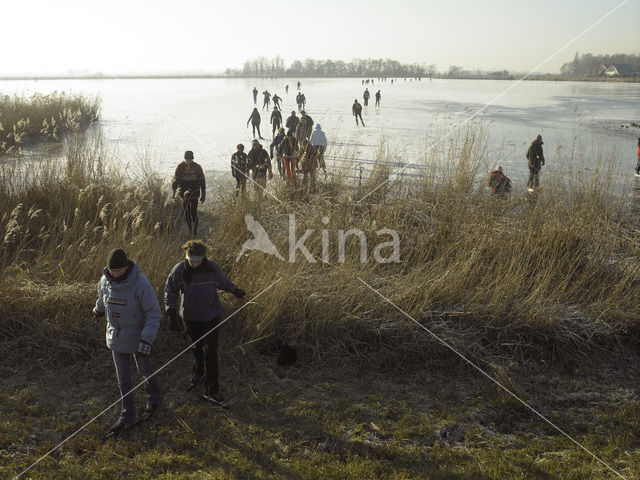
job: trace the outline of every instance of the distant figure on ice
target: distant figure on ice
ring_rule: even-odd
[[[545,161],[542,147],[543,143],[541,135],[538,135],[534,141],[531,144],[526,153],[526,157],[528,160],[528,166],[530,173],[527,185],[529,191],[532,191],[539,186],[539,174],[542,166],[545,165]]]
[[[285,92],[288,96],[289,85],[287,85],[289,84],[285,85]]]
[[[293,135],[295,132],[300,122],[300,119],[296,116],[296,112],[295,111],[291,111],[291,115],[287,120],[285,126],[287,129],[287,134],[291,133]]]
[[[362,126],[365,126],[361,113],[362,111],[362,105],[358,103],[357,99],[355,99],[352,108],[352,113],[355,117],[356,123],[358,126],[358,118],[360,118],[361,123],[362,121]]]
[[[637,160],[637,164],[636,168],[635,173],[636,176],[640,176],[640,136],[638,139],[638,145]]]
[[[194,161],[194,155],[192,151],[186,151],[184,154],[184,161],[179,164],[176,168],[172,183],[173,199],[177,194],[182,199],[185,218],[189,229],[195,237],[198,227],[198,198],[202,204],[205,200],[206,190],[205,177],[202,169],[200,165]]]
[[[380,102],[381,96],[380,90],[378,90],[375,95],[375,106],[378,107],[380,106]]]
[[[300,93],[299,92],[296,96],[296,103],[298,107],[298,110],[302,110],[303,108],[303,103],[302,94]]]
[[[488,174],[486,182],[493,194],[502,195],[510,192],[511,188],[511,182],[509,178],[505,175],[504,175],[502,167],[498,166],[497,168]]]
[[[248,166],[248,158],[246,153],[244,153],[244,144],[237,144],[237,151],[231,156],[231,167],[232,175],[237,181],[235,197],[241,192],[244,197],[246,182],[249,171]]]
[[[363,93],[364,106],[368,106],[368,101],[370,97],[370,93],[368,90],[368,88],[366,88],[364,94]]]
[[[306,106],[306,96],[301,91],[301,98],[302,108],[304,109]]]
[[[281,110],[280,101],[283,99],[276,94],[272,97],[273,104],[274,102],[274,107],[276,107]]]
[[[253,136],[255,138],[256,131],[257,129],[259,139],[263,139],[263,137],[261,137],[260,128],[261,118],[257,108],[254,108],[247,122],[247,128],[248,128],[250,121],[252,126]]]
[[[282,124],[282,117],[281,113],[278,108],[274,105],[274,108],[270,118],[270,122],[272,125],[272,137],[274,137],[276,130],[278,130]]]
[[[271,98],[271,94],[267,91],[269,90],[265,90],[263,93],[264,98],[263,105],[263,111],[266,105],[267,110],[269,110]]]
[[[254,106],[257,102],[257,99],[258,91],[256,87],[254,85],[254,89],[252,90],[253,96]]]
[[[301,83],[299,80],[297,83],[297,90],[300,90],[301,88]]]

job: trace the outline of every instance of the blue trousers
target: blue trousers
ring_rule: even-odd
[[[145,390],[147,394],[147,403],[152,404],[159,404],[162,400],[162,394],[157,376],[150,377],[154,372],[148,357],[138,356],[131,354],[112,351],[117,376],[121,395],[123,396],[120,420],[129,423],[135,421],[136,415],[134,396],[131,390],[133,386],[132,379],[132,368],[131,361],[133,356],[139,374],[145,378]]]

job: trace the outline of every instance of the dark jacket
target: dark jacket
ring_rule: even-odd
[[[281,125],[282,121],[282,116],[280,111],[278,110],[274,110],[271,115],[270,122],[271,123],[277,125]]]
[[[251,122],[252,125],[259,125],[261,122],[261,118],[259,112],[255,111],[252,111],[252,112],[247,122],[247,123]]]
[[[188,190],[193,192],[199,189],[203,195],[206,190],[205,176],[201,167],[197,162],[192,162],[189,166],[186,161],[182,161],[176,168],[172,183],[172,188],[174,195],[179,186],[181,193]]]
[[[292,115],[287,119],[285,127],[290,130],[288,131],[295,131],[295,130],[300,122],[300,121],[299,117]]]
[[[248,154],[249,164],[249,168],[253,173],[253,177],[262,176],[266,175],[267,171],[271,169],[271,161],[268,153],[265,149],[261,148],[258,151],[252,148]]]
[[[297,147],[297,141],[293,136],[289,136],[284,138],[284,139],[280,144],[278,148],[278,153],[283,156],[290,158],[292,158],[296,156],[298,152]]]
[[[186,259],[174,266],[167,280],[165,287],[165,304],[166,308],[178,309],[185,321],[193,321],[202,322],[211,321],[219,317],[222,312],[222,306],[217,293],[218,288],[231,293],[235,292],[237,288],[232,281],[225,276],[216,263],[205,258],[199,268],[192,268]]]
[[[534,140],[531,144],[526,153],[526,157],[528,160],[528,168],[533,171],[539,171],[545,163],[542,146],[543,142],[537,141],[539,140]]]
[[[239,176],[242,177],[242,173],[247,174],[249,169],[249,163],[247,154],[243,152],[235,152],[231,158],[231,168],[233,177]]]
[[[354,102],[353,106],[352,107],[352,113],[353,115],[357,115],[361,114],[362,108],[361,104]]]
[[[285,137],[285,135],[280,133],[278,133],[274,138],[271,144],[270,145],[270,155],[272,159],[273,157],[274,148],[275,149],[277,153],[278,151],[279,145],[281,144]]]

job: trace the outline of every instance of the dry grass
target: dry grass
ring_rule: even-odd
[[[391,154],[382,146],[372,174],[357,187],[346,182],[338,169],[314,196],[304,196],[277,182],[274,191],[283,204],[270,200],[234,200],[231,190],[221,187],[210,195],[201,230],[214,258],[251,297],[279,278],[283,280],[240,314],[233,332],[244,340],[263,339],[254,346],[279,340],[294,341],[314,354],[346,353],[369,362],[387,364],[450,354],[443,347],[358,280],[363,279],[433,331],[474,356],[500,352],[524,358],[552,354],[566,359],[587,356],[598,350],[624,352],[620,345],[636,337],[640,295],[637,222],[598,172],[580,182],[549,181],[536,196],[517,193],[506,199],[492,198],[476,180],[484,171],[486,139],[482,133],[471,129],[447,145],[430,152],[422,178],[409,184],[393,177],[384,161]],[[133,181],[122,174],[99,144],[71,141],[66,163],[39,161],[26,168],[18,163],[3,167],[0,194],[0,239],[2,243],[0,294],[1,337],[21,343],[28,334],[45,339],[55,327],[75,332],[65,340],[74,344],[85,324],[77,320],[90,312],[95,287],[109,249],[121,246],[137,261],[161,294],[169,270],[180,258],[179,245],[186,239],[179,208],[169,197],[165,181],[150,172]],[[243,218],[249,213],[262,224],[284,257],[288,257],[288,214],[296,214],[298,239],[307,228],[315,230],[305,244],[318,262],[309,263],[298,253],[295,264],[253,251],[235,262],[242,243],[250,237]],[[379,264],[372,259],[374,246],[390,239],[376,234],[381,228],[395,229],[401,238],[400,263]],[[359,263],[359,245],[354,236],[347,240],[345,261],[341,263],[337,252],[337,230],[361,229],[368,239],[367,262]],[[321,262],[322,229],[329,231],[330,263]],[[356,201],[387,178],[391,180],[360,203]],[[322,216],[331,218],[328,227],[322,223]]]

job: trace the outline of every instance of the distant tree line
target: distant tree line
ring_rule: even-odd
[[[308,58],[304,60],[295,60],[287,67],[282,57],[278,56],[270,59],[260,55],[254,59],[246,61],[242,69],[226,69],[225,74],[231,76],[251,76],[266,77],[289,76],[311,76],[316,77],[329,76],[338,77],[342,76],[349,77],[422,77],[437,74],[435,63],[431,65],[419,64],[405,64],[389,59],[355,59],[349,62],[338,60],[317,60]]]
[[[604,65],[608,66],[612,64],[626,64],[631,66],[635,72],[640,72],[640,55],[628,54],[598,55],[594,55],[590,53],[580,55],[577,51],[573,61],[563,64],[561,68],[561,75],[569,77],[594,77],[598,76],[601,68]]]

